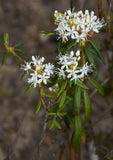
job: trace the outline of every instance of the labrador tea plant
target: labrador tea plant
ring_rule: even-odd
[[[80,145],[82,133],[83,128],[89,119],[91,114],[91,102],[90,97],[88,92],[89,88],[86,84],[87,80],[92,85],[104,96],[104,91],[101,85],[95,80],[98,76],[98,73],[93,56],[97,56],[105,65],[105,62],[99,50],[92,40],[90,40],[94,35],[95,33],[99,33],[99,31],[102,27],[106,25],[103,19],[101,20],[92,12],[85,10],[84,14],[82,11],[75,12],[73,8],[72,12],[70,9],[65,12],[61,13],[56,10],[54,13],[54,21],[56,28],[53,32],[44,31],[40,32],[43,33],[45,37],[52,35],[58,35],[58,41],[56,50],[57,54],[56,58],[53,63],[44,63],[45,58],[37,56],[38,57],[32,56],[32,57],[30,62],[26,62],[17,54],[25,52],[18,48],[25,43],[19,43],[13,46],[13,47],[9,45],[9,40],[8,33],[4,34],[4,42],[6,49],[3,59],[2,64],[6,61],[5,60],[9,53],[12,53],[16,62],[24,72],[23,77],[28,73],[29,77],[27,81],[29,85],[26,91],[27,94],[32,88],[39,88],[40,95],[40,99],[37,104],[36,113],[38,113],[42,105],[44,107],[51,121],[50,125],[50,129],[56,126],[58,129],[62,129],[61,122],[64,121],[68,128],[73,125],[74,134],[73,139],[73,147],[76,148]],[[81,102],[83,102],[85,109],[85,114],[84,119],[81,120],[80,112],[81,108]],[[50,98],[49,104],[47,104],[46,98]],[[94,80],[91,76],[95,77]],[[71,112],[73,114],[68,114]]]

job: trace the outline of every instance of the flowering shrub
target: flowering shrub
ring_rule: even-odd
[[[23,79],[26,74],[29,74],[28,83],[30,83],[29,87],[27,88],[26,93],[27,93],[34,87],[39,87],[40,95],[40,99],[37,105],[36,112],[37,114],[39,111],[42,104],[46,110],[49,117],[51,121],[50,128],[51,130],[55,126],[60,129],[62,128],[60,121],[64,121],[68,127],[72,124],[74,129],[73,143],[73,147],[76,148],[78,147],[81,141],[82,130],[82,126],[89,120],[91,113],[91,104],[90,97],[88,91],[89,87],[85,85],[87,80],[104,96],[104,91],[101,85],[94,79],[89,76],[93,73],[98,77],[98,73],[94,59],[92,55],[96,55],[104,64],[105,62],[99,50],[95,44],[88,38],[94,36],[94,32],[98,33],[101,28],[105,26],[104,19],[100,20],[95,16],[93,10],[90,14],[87,9],[84,14],[82,11],[74,12],[69,9],[63,14],[55,10],[54,16],[55,24],[57,28],[52,32],[42,31],[46,36],[58,34],[57,54],[56,58],[53,63],[54,64],[48,63],[44,64],[45,57],[36,57],[32,56],[31,62],[27,62],[20,57],[17,52],[25,53],[21,50],[17,49],[24,44],[20,43],[10,48],[8,34],[4,34],[4,42],[6,49],[3,59],[2,64],[3,64],[8,54],[12,53],[14,57],[16,62],[20,66],[21,64],[21,69],[24,70]],[[85,117],[81,120],[80,112],[82,99],[84,103],[85,109]],[[50,98],[50,102],[48,105],[45,98]],[[45,87],[49,90],[44,91]],[[70,111],[75,114],[69,114]],[[68,104],[71,104],[71,108]]]

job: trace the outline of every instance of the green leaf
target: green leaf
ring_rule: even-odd
[[[2,61],[2,65],[3,65],[5,61],[7,56],[8,56],[8,51],[4,52],[4,55]]]
[[[5,33],[4,36],[4,44],[8,44],[9,40],[9,36],[8,33]]]
[[[85,108],[85,119],[83,123],[85,124],[89,119],[91,114],[91,101],[89,95],[86,91],[83,91],[83,96]]]
[[[92,55],[89,51],[87,47],[83,47],[84,52],[86,57],[87,57],[88,62],[91,64],[93,69],[94,69],[96,76],[98,76],[98,72],[96,66]]]
[[[59,40],[58,45],[57,43],[57,48],[56,51],[58,55],[59,53],[61,48],[62,40]]]
[[[45,31],[40,31],[42,32],[38,32],[44,34],[44,38],[45,37],[52,35],[55,35],[55,32]]]
[[[45,93],[43,89],[41,87],[40,91],[40,95],[44,95],[45,97]]]
[[[60,89],[57,94],[57,97],[61,94],[64,88],[65,84],[64,82],[63,82],[60,88]]]
[[[27,73],[27,71],[24,71],[23,75],[21,76],[21,80],[23,80]]]
[[[26,43],[24,42],[20,42],[22,43],[16,43],[18,44],[14,45],[14,48],[17,48],[22,46]]]
[[[16,49],[18,48],[14,49],[14,51],[19,53],[26,54],[28,54],[26,52],[20,49]]]
[[[35,113],[37,114],[39,112],[41,105],[41,100],[39,100],[37,105]]]
[[[64,54],[71,49],[71,48],[76,46],[77,42],[75,41],[73,42],[72,42],[66,45],[66,47],[62,50],[62,54]]]
[[[74,95],[73,100],[73,105],[75,113],[75,115],[79,115],[80,114],[81,100],[81,88],[82,87],[76,86]]]
[[[89,89],[86,85],[79,80],[78,79],[76,84],[80,87],[84,89]]]
[[[64,116],[68,113],[61,113],[58,115],[63,116]]]
[[[90,77],[88,79],[91,84],[104,96],[104,90],[102,86],[94,79]]]
[[[16,64],[20,67],[21,65],[20,60],[16,57],[14,55],[14,60]]]
[[[66,99],[66,92],[65,90],[62,94],[59,105],[59,107],[60,109],[63,105]]]
[[[65,117],[64,115],[64,121],[68,129],[70,129],[71,120],[70,116],[66,115]]]
[[[27,93],[33,88],[33,84],[32,84],[26,89],[25,93]]]
[[[59,121],[55,121],[55,125],[58,129],[62,129],[61,125],[57,122]]]
[[[56,115],[56,113],[48,113],[49,117],[50,116]]]
[[[76,116],[75,114],[74,127],[74,131],[75,131],[73,139],[73,146],[75,149],[78,148],[79,145],[81,141],[82,127],[81,119],[80,115]]]
[[[50,125],[50,129],[51,129],[55,126],[56,118],[53,118]]]
[[[94,48],[97,53],[96,55],[101,59],[104,64],[105,64],[105,61],[100,52],[97,46],[90,40],[89,42],[92,47]]]
[[[46,97],[52,98],[56,98],[56,95],[49,94],[45,94]]]

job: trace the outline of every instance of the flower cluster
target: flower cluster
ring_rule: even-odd
[[[60,66],[57,70],[57,74],[64,79],[68,78],[69,79],[72,81],[74,81],[76,83],[77,80],[80,79],[81,79],[88,75],[89,72],[93,72],[92,71],[91,65],[88,65],[88,62],[85,63],[83,67],[78,67],[80,58],[80,52],[79,49],[76,53],[76,56],[74,56],[74,52],[72,51],[71,50],[70,54],[66,55],[59,54],[58,58],[57,56],[59,66]]]
[[[44,83],[45,85],[47,84],[47,80],[50,78],[51,74],[53,74],[54,65],[50,64],[52,63],[44,64],[43,63],[45,59],[44,57],[40,58],[41,57],[36,57],[36,59],[33,55],[32,57],[32,61],[30,62],[26,62],[26,65],[24,65],[21,67],[25,70],[23,71],[28,71],[26,72],[30,71],[30,76],[32,77],[28,78],[28,83],[32,83],[34,86],[35,88],[37,85],[38,84]]]
[[[59,37],[60,38],[61,38],[63,42],[68,41],[69,38],[76,40],[78,43],[82,41],[86,41],[88,38],[93,36],[94,32],[98,33],[99,31],[105,24],[103,19],[101,20],[94,15],[94,11],[93,10],[90,14],[88,10],[85,10],[85,13],[81,12],[83,11],[74,12],[70,10],[67,10],[64,14],[60,13],[56,10],[54,14],[55,24],[58,27],[54,30],[58,33]]]

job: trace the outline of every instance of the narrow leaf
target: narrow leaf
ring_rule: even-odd
[[[76,47],[74,46],[78,43],[75,41],[73,42],[72,42],[66,45],[66,47],[62,50],[62,54],[66,53],[68,51],[73,47]]]
[[[59,107],[60,109],[63,105],[66,99],[66,92],[65,90],[62,94],[59,105]]]
[[[61,87],[60,88],[60,89],[57,94],[57,97],[61,94],[64,88],[65,83],[63,82]]]
[[[27,93],[33,88],[33,84],[32,84],[26,89],[25,93]]]
[[[97,46],[90,40],[89,42],[91,46],[95,49],[96,52],[98,57],[101,59],[104,64],[105,64],[105,61],[100,52]]]
[[[37,105],[35,113],[37,114],[39,112],[41,105],[41,100],[39,100]]]
[[[75,115],[79,115],[80,114],[81,100],[81,87],[77,86],[76,86],[73,100],[73,105],[75,113]]]
[[[98,72],[96,66],[92,55],[89,51],[87,47],[83,47],[83,49],[88,61],[92,66],[93,70],[94,69],[96,76],[98,76]]]
[[[102,86],[94,79],[90,77],[88,79],[91,84],[104,96],[104,90]]]
[[[14,48],[17,48],[22,46],[26,43],[24,42],[20,42],[22,43],[16,43],[18,44],[14,45]]]
[[[85,108],[85,117],[84,124],[89,120],[91,113],[91,103],[89,95],[86,91],[83,91],[83,96]]]
[[[76,84],[80,87],[84,89],[89,89],[86,85],[79,80],[78,79]]]
[[[27,73],[27,71],[24,71],[23,75],[21,76],[21,80],[23,80]]]
[[[48,113],[49,117],[50,116],[56,115],[56,113]]]
[[[21,64],[19,59],[18,58],[14,56],[14,60],[16,64],[20,67]]]
[[[55,126],[56,118],[53,118],[52,122],[51,120],[50,129],[51,129]]]
[[[81,119],[80,115],[76,116],[75,115],[74,126],[74,131],[75,131],[73,139],[73,146],[75,149],[78,148],[79,145],[81,141],[82,127]]]
[[[56,98],[56,96],[51,94],[45,94],[46,97],[52,98]]]
[[[16,49],[18,48],[14,49],[14,51],[19,53],[26,54],[28,54],[26,52],[20,49]]]
[[[2,61],[2,65],[3,65],[5,61],[7,56],[8,56],[8,51],[4,52],[4,55]]]
[[[61,48],[62,40],[59,40],[58,45],[57,43],[57,48],[56,51],[58,55],[59,53]]]
[[[55,121],[55,125],[58,129],[62,129],[61,125],[57,122],[59,121]]]
[[[9,40],[9,36],[8,33],[5,33],[4,36],[4,44],[8,44]]]

